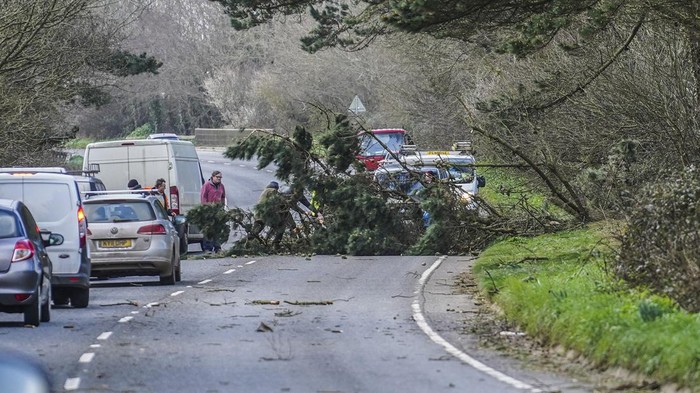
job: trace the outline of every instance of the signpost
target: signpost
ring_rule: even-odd
[[[360,100],[358,95],[356,95],[353,99],[349,108],[348,109],[349,111],[354,113],[356,115],[363,112],[367,112],[364,106]]]

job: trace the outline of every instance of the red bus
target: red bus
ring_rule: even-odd
[[[371,171],[376,170],[379,165],[385,158],[388,152],[377,140],[381,141],[393,153],[398,154],[403,144],[412,144],[411,139],[406,130],[402,129],[374,129],[370,132],[374,135],[369,135],[364,133],[360,134],[360,145],[359,152],[357,156],[358,160],[364,163],[367,170]]]

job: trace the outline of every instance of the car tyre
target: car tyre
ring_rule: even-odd
[[[187,227],[184,227],[182,235],[179,238],[179,242],[180,254],[183,255],[187,253],[188,251],[189,242],[188,235],[188,231]]]
[[[181,260],[177,267],[175,273],[175,278],[176,282],[180,282],[181,280]]]
[[[37,288],[37,293],[34,300],[25,308],[24,313],[24,324],[27,325],[39,326],[41,317],[41,287]]]
[[[75,308],[84,308],[88,307],[89,301],[89,288],[75,288],[72,292],[70,297],[71,305]]]
[[[51,287],[49,284],[48,289],[49,287],[48,292],[49,292],[45,303],[42,303],[41,308],[41,310],[40,315],[41,313],[40,321],[43,322],[50,322],[51,314],[50,308],[51,310],[52,294]]]
[[[63,306],[67,305],[69,301],[69,297],[66,292],[66,289],[56,289],[52,295],[52,299],[55,306]]]
[[[172,259],[171,260],[171,266],[170,275],[166,276],[160,276],[160,284],[163,285],[175,285],[176,283],[176,269],[175,265],[176,259],[175,252]]]

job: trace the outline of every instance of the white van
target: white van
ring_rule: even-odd
[[[84,171],[99,170],[98,175],[108,190],[125,190],[130,179],[136,179],[144,188],[153,186],[158,178],[164,178],[169,189],[168,200],[173,213],[184,215],[192,208],[200,203],[200,191],[204,180],[195,146],[190,141],[155,139],[148,140],[125,140],[89,143],[85,149],[83,165]],[[181,252],[186,252],[188,243],[202,242],[203,236],[196,227],[187,225],[187,236],[182,236]]]
[[[22,200],[30,210],[41,230],[46,230],[60,234],[65,238],[63,244],[46,248],[53,265],[52,294],[54,305],[67,305],[69,300],[72,306],[78,308],[87,307],[89,302],[89,289],[90,267],[89,250],[87,244],[87,224],[77,183],[73,176],[65,174],[16,172],[18,173],[0,173],[0,198]]]

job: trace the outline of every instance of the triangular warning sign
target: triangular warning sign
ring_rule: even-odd
[[[360,100],[358,95],[356,95],[353,100],[348,110],[356,114],[362,112],[366,112],[366,110],[364,106]]]

